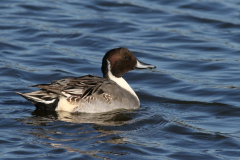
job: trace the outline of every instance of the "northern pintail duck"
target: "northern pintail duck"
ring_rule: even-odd
[[[47,110],[66,111],[74,113],[75,112],[98,113],[111,111],[117,109],[137,109],[140,107],[140,103],[139,99],[136,94],[126,81],[122,78],[122,74],[127,72],[136,68],[144,69],[148,68],[152,69],[157,67],[139,61],[128,49],[122,47],[108,51],[103,58],[102,63],[101,69],[103,74],[103,78],[98,76],[88,75],[85,76],[68,78],[54,81],[52,83],[35,85],[29,87],[37,87],[42,89],[37,91],[28,93],[23,93],[15,92],[33,103],[38,110]]]

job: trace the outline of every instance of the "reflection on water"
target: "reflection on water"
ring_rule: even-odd
[[[73,123],[92,123],[97,125],[106,126],[118,126],[126,124],[130,122],[132,118],[126,114],[131,111],[129,111],[119,110],[111,112],[103,113],[90,114],[88,113],[77,113],[79,114],[61,111],[56,111],[58,112],[52,111],[53,112],[38,110],[36,110],[31,114],[35,116],[36,117],[30,118],[32,120],[32,124],[35,125],[42,125],[42,122],[46,122],[45,123],[53,121],[61,121]],[[37,123],[41,122],[40,123],[40,124]]]
[[[131,125],[132,117],[127,115],[131,111],[122,110],[106,113],[90,114],[86,113],[80,114],[74,114],[66,112],[42,111],[36,110],[32,113],[33,117],[22,118],[16,120],[27,125],[38,126],[40,127],[25,130],[21,131],[27,134],[43,139],[42,141],[47,141],[46,143],[40,142],[46,145],[46,146],[55,150],[59,153],[63,152],[62,149],[66,150],[70,153],[78,153],[81,155],[88,155],[97,158],[105,159],[105,157],[98,155],[125,155],[129,153],[120,151],[122,152],[112,150],[110,151],[105,151],[100,149],[94,150],[89,150],[81,149],[74,145],[69,145],[74,141],[83,141],[92,139],[94,143],[98,143],[121,144],[128,143],[127,138],[123,137],[121,131],[113,129],[119,126],[121,126],[126,124]],[[64,125],[65,129],[61,130],[57,129],[61,126],[58,125]],[[77,128],[74,125],[77,125],[80,124],[77,129],[77,132],[71,132]],[[108,128],[101,128],[105,126]],[[89,124],[93,124],[90,127]],[[49,126],[51,128],[45,128]],[[66,134],[69,137],[65,137]],[[66,122],[68,123],[61,123]]]

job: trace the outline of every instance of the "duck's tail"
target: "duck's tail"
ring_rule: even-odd
[[[55,110],[58,104],[59,99],[57,95],[53,93],[49,93],[43,90],[38,90],[38,91],[27,93],[25,93],[15,92],[34,104],[38,110],[51,110],[51,111]]]

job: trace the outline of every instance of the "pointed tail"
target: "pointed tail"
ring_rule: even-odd
[[[20,95],[26,99],[31,102],[35,105],[37,109],[42,110],[55,110],[56,106],[57,108],[58,101],[59,101],[57,96],[54,94],[50,94],[46,92],[43,91],[43,90],[39,90],[37,91],[28,93],[24,93],[16,92],[15,93]]]

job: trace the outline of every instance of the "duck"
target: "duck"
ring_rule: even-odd
[[[133,53],[126,48],[122,47],[109,50],[104,56],[102,60],[102,65],[101,69],[104,77],[100,77],[95,75],[88,75],[77,77],[71,77],[63,79],[53,81],[50,83],[33,85],[28,87],[36,87],[41,89],[33,92],[25,93],[15,92],[34,104],[37,110],[60,111],[64,111],[72,113],[97,113],[108,112],[119,109],[128,109],[132,110],[140,108],[140,101],[137,95],[127,82],[126,82],[122,76],[126,72],[136,69],[152,69],[156,68],[156,66],[141,62],[135,57]]]

